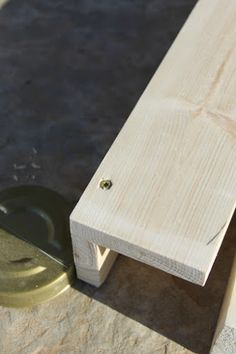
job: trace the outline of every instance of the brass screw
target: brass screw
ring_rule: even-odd
[[[107,179],[108,180],[101,180],[99,185],[101,189],[105,190],[109,190],[110,189],[112,185],[112,181]]]

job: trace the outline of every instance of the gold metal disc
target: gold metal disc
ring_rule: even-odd
[[[0,193],[0,305],[14,307],[19,307],[30,306],[44,302],[55,297],[67,289],[75,278],[71,242],[69,230],[69,214],[71,209],[64,199],[56,193],[45,188],[33,186],[31,187],[16,187]]]

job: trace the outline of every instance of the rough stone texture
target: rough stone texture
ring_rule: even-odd
[[[53,305],[48,303],[31,309],[19,311],[10,311],[3,308],[1,312],[1,324],[5,323],[8,328],[7,334],[4,340],[4,344],[0,344],[1,353],[20,353],[24,354],[31,353],[89,353],[158,353],[163,354],[167,352],[185,354],[187,351],[171,343],[164,337],[159,335],[133,320],[132,320],[83,294],[78,295],[76,291],[71,290],[59,297]]]
[[[196,1],[192,0],[98,0],[8,0],[0,11],[0,188],[24,184],[40,184],[57,190],[75,203],[136,102]],[[20,310],[0,308],[0,354],[30,353],[51,354],[55,353],[68,354],[125,353],[129,354],[208,353],[235,248],[235,227],[233,223],[206,286],[201,288],[125,257],[119,257],[107,281],[99,290],[77,280],[74,287],[53,301],[33,308]]]

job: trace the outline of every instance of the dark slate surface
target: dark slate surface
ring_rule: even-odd
[[[72,200],[77,200],[132,109],[159,64],[196,1],[188,0],[183,1],[107,0],[58,1],[54,0],[11,0],[0,10],[0,121],[1,127],[0,150],[0,189],[8,186],[28,183],[41,184],[57,190]]]

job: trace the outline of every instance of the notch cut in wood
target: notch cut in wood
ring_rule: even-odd
[[[200,285],[204,285],[214,262],[235,208],[236,191],[236,0],[200,0],[185,24],[102,162],[71,215],[71,229],[75,260],[78,277],[95,285],[100,285],[107,275],[115,257],[111,250],[128,256]],[[109,189],[100,188],[100,180],[111,180],[111,185]],[[102,256],[99,245],[107,249]]]

